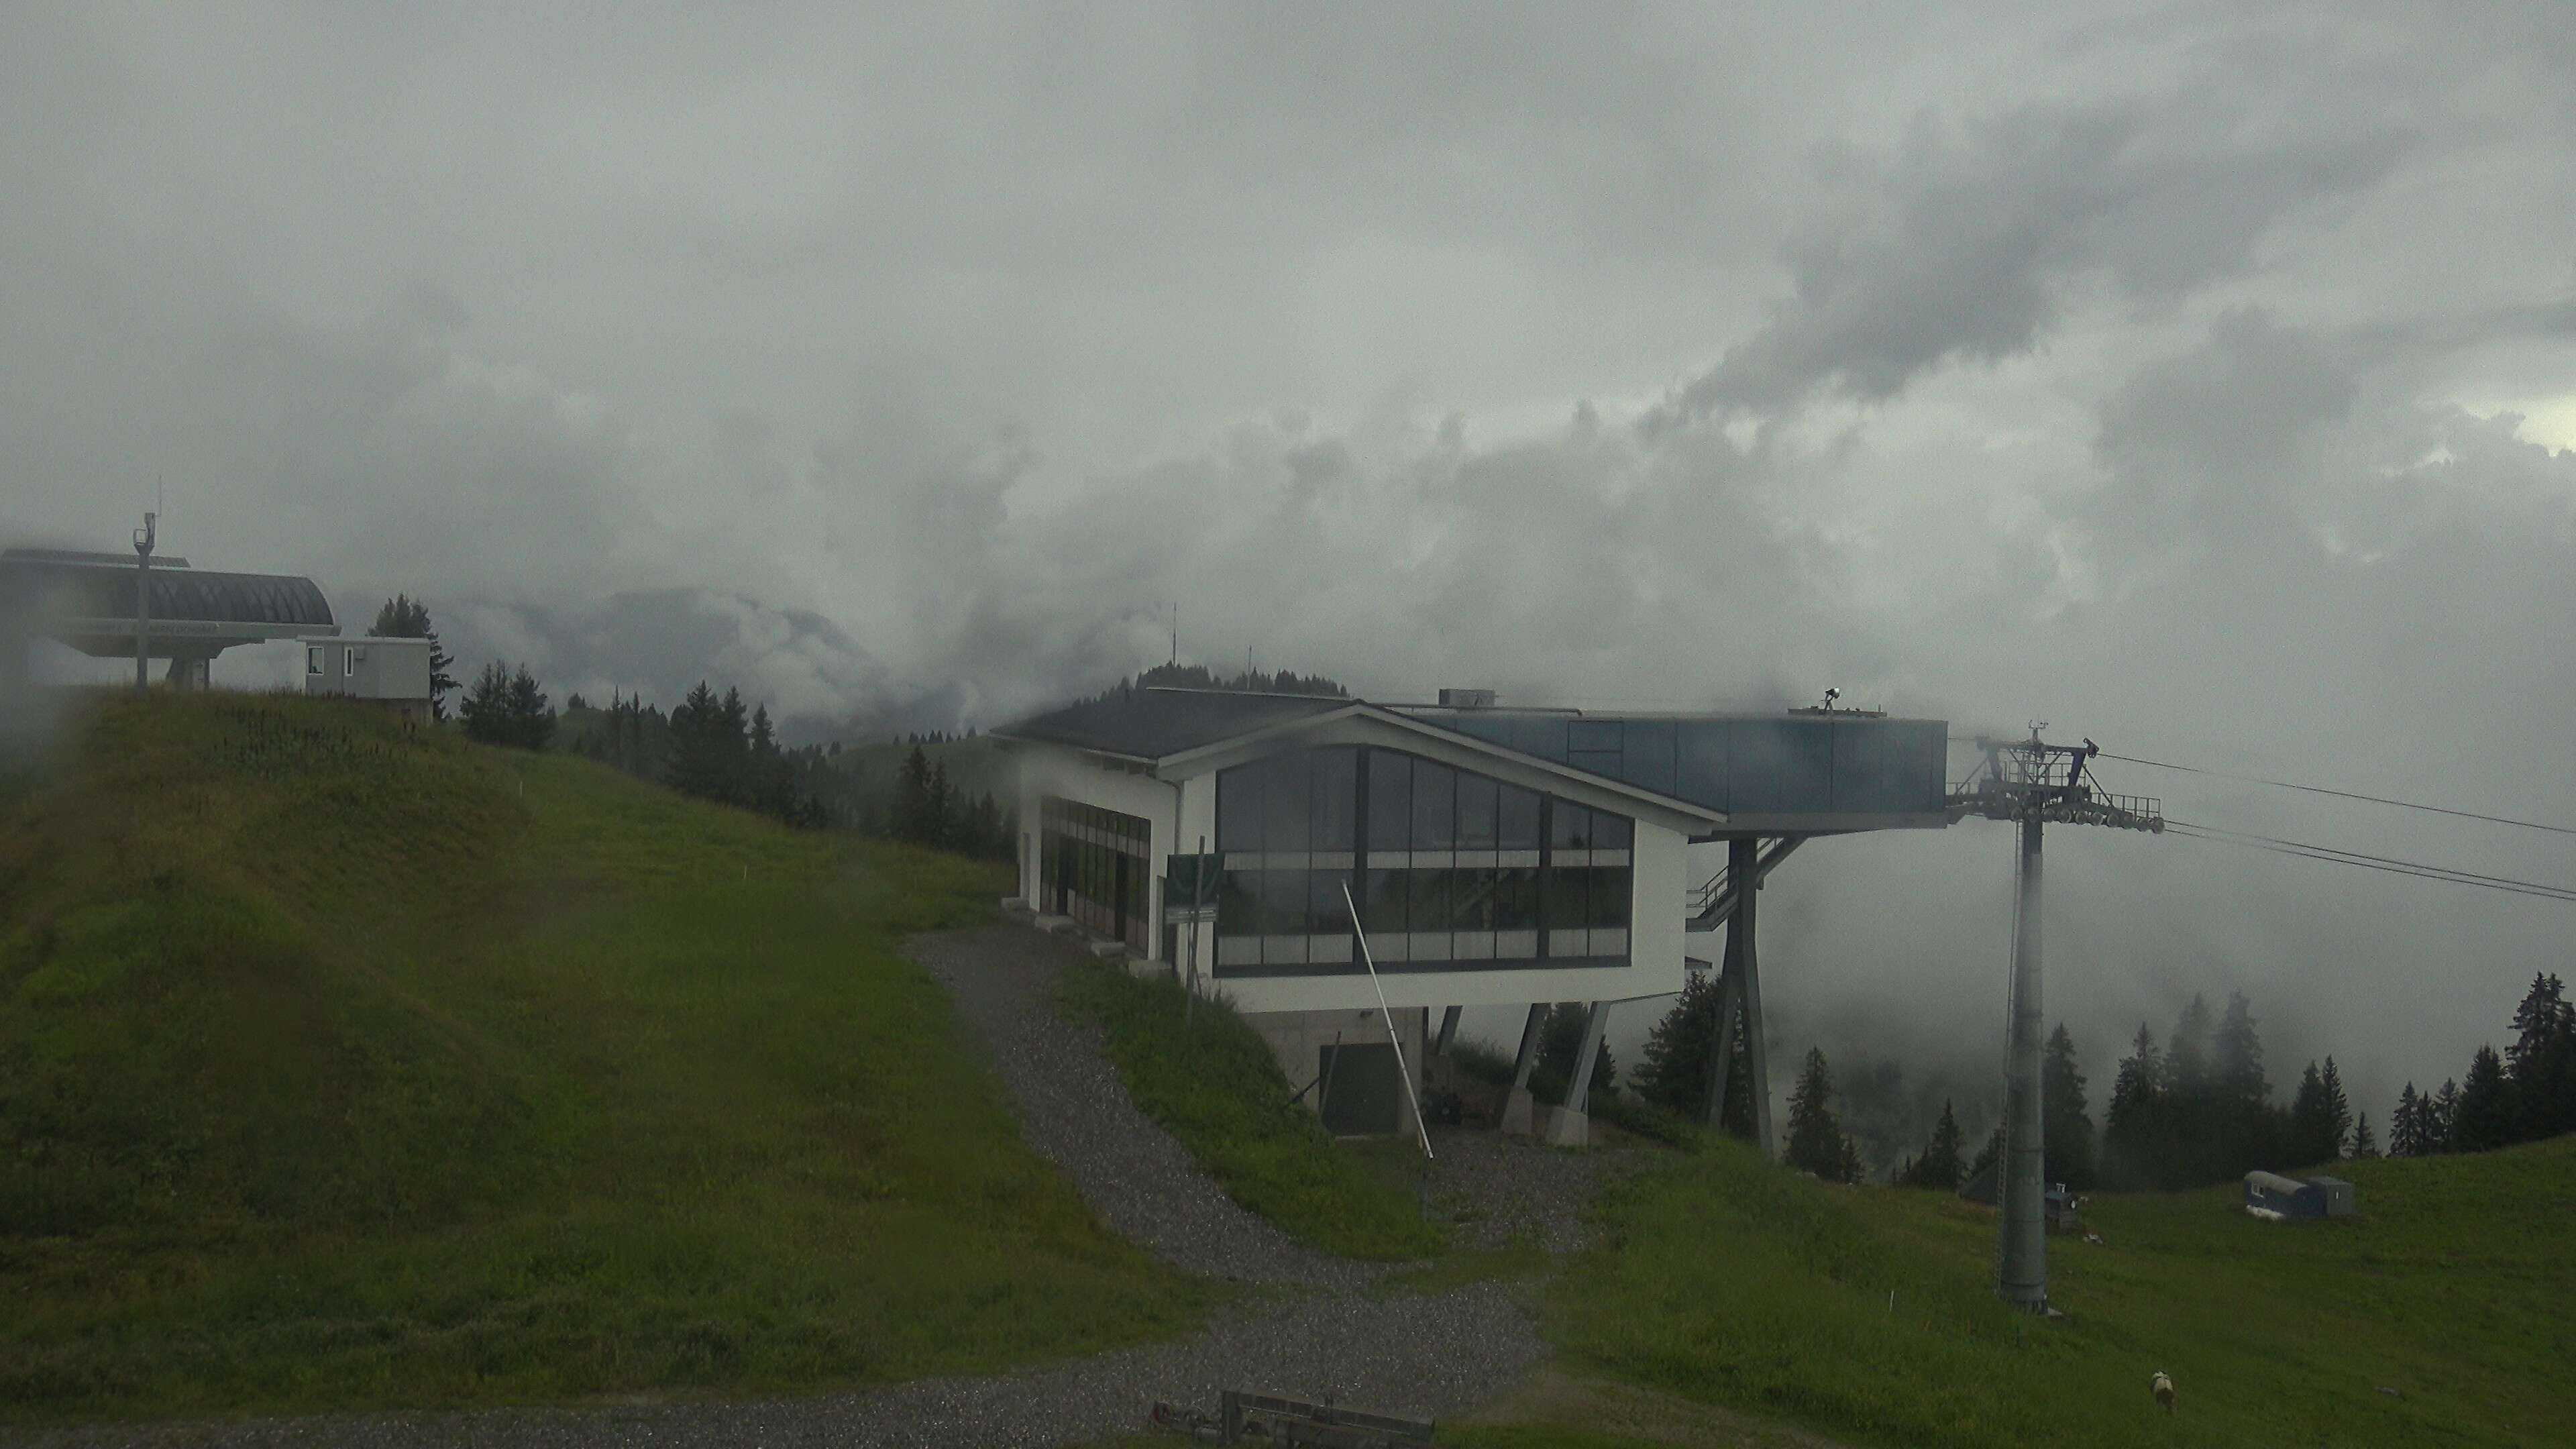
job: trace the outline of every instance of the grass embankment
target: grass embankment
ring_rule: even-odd
[[[1235,1201],[1311,1247],[1373,1261],[1428,1257],[1442,1246],[1439,1225],[1422,1219],[1410,1143],[1337,1144],[1309,1109],[1289,1103],[1292,1092],[1269,1049],[1238,1014],[1220,1002],[1201,1001],[1185,1016],[1185,993],[1166,976],[1134,976],[1118,963],[1080,965],[1068,976],[1067,1003],[1105,1028],[1109,1056],[1137,1106],[1183,1144]]]
[[[1949,1195],[1820,1185],[1724,1142],[1676,1160],[1619,1191],[1607,1210],[1614,1246],[1562,1278],[1554,1315],[1571,1367],[1665,1393],[1812,1427],[1858,1444],[2532,1444],[2564,1441],[2576,1392],[2576,1257],[2566,1238],[2566,1204],[2576,1200],[2576,1138],[2502,1152],[2457,1158],[2346,1163],[2362,1212],[2350,1220],[2271,1224],[2244,1215],[2235,1185],[2182,1194],[2097,1196],[2086,1216],[2106,1245],[2051,1239],[2051,1295],[2070,1317],[2044,1326],[2004,1308],[1990,1294],[1994,1217]],[[2150,1402],[2148,1376],[2161,1368],[2177,1380],[2181,1413],[2169,1422]]]
[[[0,1413],[19,1415],[164,1414],[800,1389],[985,1367],[1176,1332],[1194,1322],[1211,1293],[1103,1232],[1066,1182],[1022,1145],[1001,1095],[931,981],[897,954],[906,933],[982,919],[1004,886],[990,867],[874,842],[794,833],[569,759],[493,752],[342,704],[233,696],[95,700],[67,726],[55,761],[0,791]]]

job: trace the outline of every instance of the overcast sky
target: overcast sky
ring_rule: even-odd
[[[2576,40],[2565,5],[2361,5],[1805,7],[1401,6],[47,7],[0,8],[0,535],[113,543],[166,484],[168,545],[206,565],[311,573],[352,621],[396,588],[427,596],[459,638],[596,676],[615,651],[553,658],[623,590],[699,589],[745,685],[808,714],[870,709],[944,683],[981,724],[1161,658],[1173,600],[1187,657],[1329,672],[1380,698],[1483,683],[1511,698],[1771,706],[1820,694],[1991,729],[2042,721],[2115,750],[2560,822],[2576,817]],[[2162,1031],[2189,990],[2252,992],[2285,1083],[2310,1052],[2336,1050],[2381,1125],[2397,1082],[2457,1073],[2536,970],[2570,968],[2575,907],[2162,840],[2066,829],[2053,836],[2052,995],[2101,1069],[2143,1013]],[[2007,848],[2000,826],[1818,845],[1777,877],[1769,958],[1781,1030],[1886,1041],[1893,1024],[1986,1053],[1999,1020]],[[2120,770],[2102,773],[2188,817],[2529,878],[2576,883],[2569,839]]]

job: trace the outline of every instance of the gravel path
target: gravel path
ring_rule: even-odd
[[[1552,1254],[1578,1253],[1593,1246],[1594,1233],[1586,1211],[1597,1189],[1646,1165],[1642,1152],[1634,1147],[1580,1151],[1552,1149],[1487,1130],[1434,1127],[1434,1189],[1437,1200],[1455,1204],[1460,1213],[1451,1223],[1452,1242],[1468,1248],[1495,1248],[1527,1241]]]
[[[1088,1022],[1069,1021],[1053,1000],[1056,982],[1067,964],[1084,959],[1078,949],[1027,928],[1002,927],[916,938],[909,953],[947,987],[968,1024],[982,1036],[1021,1116],[1024,1135],[1035,1149],[1067,1171],[1084,1197],[1115,1230],[1158,1256],[1194,1274],[1254,1282],[1322,1287],[1356,1287],[1376,1276],[1371,1267],[1310,1251],[1235,1203],[1198,1168],[1185,1149],[1136,1108],[1104,1056],[1103,1032]]]
[[[869,1392],[750,1402],[310,1416],[203,1424],[95,1427],[0,1440],[35,1445],[443,1446],[736,1445],[1029,1446],[1069,1444],[1140,1429],[1153,1401],[1212,1411],[1222,1388],[1244,1387],[1413,1415],[1452,1414],[1504,1392],[1546,1353],[1525,1313],[1500,1283],[1484,1282],[1440,1294],[1379,1296],[1360,1291],[1385,1270],[1308,1251],[1228,1199],[1179,1146],[1136,1109],[1103,1057],[1098,1029],[1067,1021],[1053,1003],[1053,982],[1079,951],[1024,926],[919,937],[911,953],[950,990],[965,1020],[987,1043],[1033,1147],[1062,1167],[1108,1224],[1163,1258],[1196,1273],[1286,1288],[1233,1307],[1192,1338],[994,1376],[927,1379]],[[1581,1246],[1580,1205],[1607,1154],[1562,1154],[1467,1132],[1441,1142],[1441,1191],[1471,1194],[1485,1212],[1460,1225],[1471,1245],[1531,1236],[1554,1252]]]

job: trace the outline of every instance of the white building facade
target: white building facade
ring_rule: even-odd
[[[1406,713],[1357,701],[1146,690],[1106,707],[1077,707],[996,734],[1020,755],[1020,898],[1044,916],[1069,918],[1095,937],[1123,943],[1135,961],[1168,966],[1223,994],[1271,1044],[1292,1082],[1332,1069],[1332,1044],[1383,1043],[1380,990],[1416,1062],[1433,1013],[1467,1006],[1594,1002],[1593,1051],[1610,1002],[1672,994],[1683,987],[1687,844],[1724,824],[1724,813],[1475,738]],[[1558,1140],[1581,1141],[1586,1130],[1579,1093],[1553,1126]]]

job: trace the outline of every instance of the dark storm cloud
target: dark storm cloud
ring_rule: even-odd
[[[2369,106],[2304,90],[2260,96],[2218,92],[2224,78],[2195,76],[2161,94],[2102,103],[2028,105],[1954,125],[1928,116],[1886,157],[1833,152],[1822,172],[1836,203],[1804,224],[1782,250],[1794,287],[1762,328],[1680,392],[1673,410],[1692,418],[1739,409],[1768,414],[1823,388],[1881,402],[1927,370],[1952,360],[1992,363],[2030,350],[2057,319],[2071,289],[2097,275],[2139,300],[2164,303],[2250,263],[2263,235],[2300,209],[2373,183],[2395,165],[2410,139]],[[2203,107],[2181,103],[2190,94],[2210,95]]]
[[[1771,707],[1821,692],[2003,730],[2041,717],[2137,753],[2576,820],[2561,734],[2576,701],[2576,325],[2572,325],[2576,38],[2559,6],[2234,8],[1854,7],[1823,17],[1631,7],[738,7],[721,17],[629,6],[613,28],[566,10],[0,11],[0,534],[114,541],[166,481],[172,545],[212,565],[314,573],[354,624],[393,591],[427,594],[470,653],[539,662],[557,691],[737,682],[793,713],[985,725],[1165,657],[1174,600],[1185,657],[1329,671],[1383,697],[1482,683],[1515,697]],[[2162,1029],[2191,990],[2252,989],[2282,1065],[2331,1046],[2367,1096],[2455,1067],[2535,966],[2563,967],[2563,924],[2530,904],[2164,841],[2071,835],[2057,845],[2059,1003],[2098,1071],[2142,1014]],[[1785,1031],[1991,1067],[2005,846],[1966,825],[1942,835],[1821,843],[1778,878],[1771,993]],[[2128,775],[2200,819],[2565,880],[2576,863],[2533,842]]]

